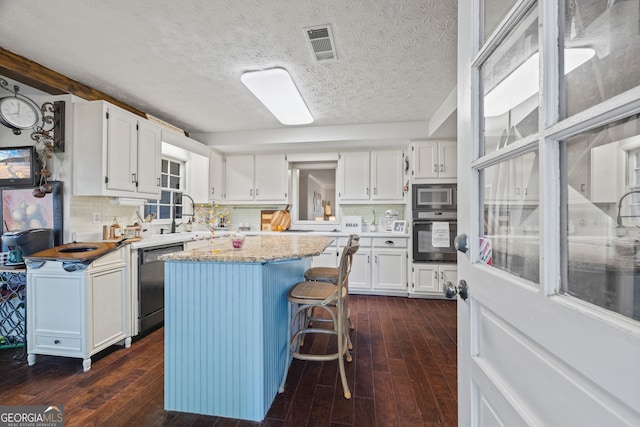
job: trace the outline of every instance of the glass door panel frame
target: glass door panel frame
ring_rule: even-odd
[[[480,170],[538,148],[541,168],[539,176],[540,202],[540,285],[538,292],[545,296],[560,294],[563,276],[566,281],[566,257],[567,225],[566,210],[559,208],[566,199],[566,184],[561,173],[561,141],[585,131],[640,113],[640,87],[634,88],[560,121],[563,104],[562,76],[563,58],[560,54],[563,43],[563,26],[559,24],[564,15],[564,0],[522,0],[515,5],[492,34],[481,44],[481,31],[477,32],[477,52],[472,60],[473,86],[472,106],[473,122],[477,130],[474,134],[472,170],[477,177],[476,181],[480,186],[473,204],[473,215],[477,218],[482,218],[482,184],[480,180]],[[538,134],[526,137],[500,150],[480,156],[482,132],[481,126],[483,89],[481,83],[480,68],[527,13],[531,7],[538,7],[539,25],[548,27],[539,36],[540,64],[540,90],[538,95],[540,109]],[[479,239],[483,226],[478,222],[470,231],[470,257],[478,268],[486,268],[479,263]],[[477,9],[482,11],[482,0],[477,0]],[[562,300],[566,302],[574,298],[562,295]],[[584,308],[584,304],[575,299],[576,304]]]

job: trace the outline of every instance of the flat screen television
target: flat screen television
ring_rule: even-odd
[[[34,146],[23,146],[21,147],[0,147],[0,187],[31,186],[35,186],[37,170],[37,154]]]

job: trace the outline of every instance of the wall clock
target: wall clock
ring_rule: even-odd
[[[40,111],[33,104],[26,100],[15,96],[10,96],[8,97],[0,98],[0,123],[12,129],[14,134],[19,135],[22,130],[33,128],[40,120]]]

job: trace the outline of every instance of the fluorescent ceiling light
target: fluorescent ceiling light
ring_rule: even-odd
[[[245,72],[241,77],[242,82],[267,108],[282,124],[289,125],[296,125],[307,124],[313,122],[313,118],[290,76],[288,72],[282,68],[273,68],[268,70]]]
[[[499,116],[507,112],[523,102],[538,92],[539,78],[539,52],[536,52],[491,90],[484,98],[484,113],[485,117]],[[565,50],[564,54],[565,74],[567,74],[586,62],[595,55],[595,50],[590,48],[574,48]]]

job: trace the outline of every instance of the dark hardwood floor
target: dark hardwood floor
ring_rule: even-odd
[[[21,349],[0,349],[0,405],[64,405],[65,426],[214,426],[219,427],[240,426],[453,426],[457,426],[456,301],[429,300],[373,296],[349,296],[355,329],[352,333],[354,361],[346,364],[348,380],[353,396],[349,401],[343,398],[336,362],[312,362],[294,361],[290,369],[285,392],[277,396],[264,421],[260,423],[183,413],[163,411],[163,329],[157,330],[138,340],[128,349],[113,347],[95,356],[91,371],[83,373],[80,359],[39,356],[36,365],[28,367],[25,359],[12,360]],[[320,348],[336,344],[317,339],[304,344]]]

